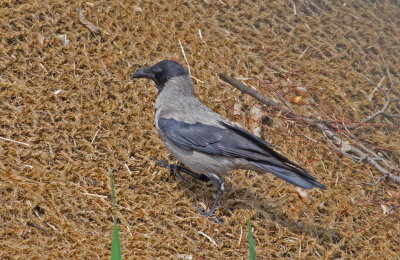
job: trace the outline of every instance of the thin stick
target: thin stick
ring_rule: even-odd
[[[310,46],[307,46],[306,48],[301,54],[298,58],[297,60],[300,60],[305,54],[308,50]]]
[[[313,139],[305,134],[302,134],[302,136],[311,141],[316,143],[320,143],[314,139]]]
[[[389,79],[390,83],[390,87],[393,87],[393,83],[389,70],[383,55],[381,55],[383,63],[385,66],[387,75]]]
[[[100,130],[101,129],[98,129],[92,139],[90,144],[92,145]]]
[[[190,77],[195,80],[196,80],[196,81],[201,83],[204,84],[205,82],[200,80],[200,79],[197,78],[193,76]]]
[[[132,173],[129,168],[127,164],[125,162],[124,164],[126,168],[130,175],[131,173],[132,175]]]
[[[102,65],[107,77],[111,77],[112,76],[108,69],[102,60],[101,61],[101,65]]]
[[[201,40],[205,43],[206,43],[204,39],[203,38],[202,33],[200,29],[198,29],[199,36]]]
[[[16,143],[21,144],[26,146],[30,146],[30,144],[22,142],[7,138],[3,137],[0,136],[0,139],[7,141]]]
[[[33,227],[34,227],[40,230],[46,234],[49,235],[49,232],[45,229],[37,224],[34,223],[30,221],[28,221],[27,224],[28,226]]]
[[[178,42],[180,46],[183,56],[187,65],[188,70],[190,77],[191,75],[191,71],[189,63],[185,53],[184,49],[180,40],[179,38],[178,41]]]
[[[47,222],[46,221],[46,225],[50,226],[54,231],[58,232],[57,228],[53,225]]]
[[[369,96],[368,99],[371,103],[374,94],[380,87],[385,79],[386,79],[386,76],[384,76],[373,90]]]
[[[271,99],[264,96],[253,89],[248,87],[239,81],[234,78],[231,77],[224,74],[219,74],[219,77],[224,81],[235,87],[246,94],[247,94],[255,98],[261,102],[267,105],[271,106],[280,110],[282,109],[279,104],[274,101]],[[290,111],[286,110],[282,111],[290,114]]]
[[[243,230],[241,226],[240,228],[240,236],[239,237],[238,246],[240,246],[242,240]]]
[[[339,179],[339,177],[342,175],[338,174],[335,182],[334,186],[337,186]]]
[[[367,77],[364,75],[360,73],[355,70],[352,70],[353,72],[362,77],[372,84],[373,84],[372,80],[371,80]]]
[[[218,245],[215,240],[203,232],[199,231],[197,232],[201,235],[202,235],[208,239],[214,246],[218,247]]]
[[[132,237],[133,237],[132,233],[129,227],[129,225],[126,225],[126,226],[128,230],[129,235]]]
[[[85,192],[81,193],[84,195],[96,197],[104,199],[108,199],[108,197],[104,195],[94,194]]]

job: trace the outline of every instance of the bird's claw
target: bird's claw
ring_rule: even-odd
[[[181,174],[177,165],[169,164],[168,162],[161,160],[159,160],[153,157],[150,158],[156,162],[156,164],[157,164],[162,167],[165,168],[172,170],[178,178],[182,181],[186,183],[188,183],[187,179]]]
[[[214,214],[210,212],[206,212],[206,211],[200,208],[200,206],[196,206],[196,208],[200,214],[206,217],[209,217],[213,215]]]
[[[178,169],[174,168],[173,170],[176,176],[182,181],[186,183],[188,183],[188,180],[184,177],[183,176]]]
[[[208,211],[208,212],[202,209],[198,206],[196,206],[196,208],[200,214],[208,218],[208,217],[212,217],[210,218],[216,223],[220,224],[224,224],[224,222],[217,218],[214,214],[214,212]]]

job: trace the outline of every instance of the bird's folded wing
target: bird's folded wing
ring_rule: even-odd
[[[188,123],[169,118],[159,118],[158,125],[163,134],[172,142],[181,148],[188,150],[194,150],[215,155],[235,157],[267,163],[274,166],[291,168],[296,167],[303,170],[300,166],[292,162],[272,149],[269,144],[260,138],[236,126],[229,125],[220,121],[222,128],[200,123]]]

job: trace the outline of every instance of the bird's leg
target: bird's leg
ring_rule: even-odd
[[[153,160],[159,165],[162,167],[170,169],[177,175],[179,179],[185,182],[187,182],[187,180],[183,177],[184,176],[180,173],[183,172],[191,176],[205,182],[210,180],[209,179],[206,175],[202,174],[198,174],[191,171],[179,165],[171,164],[170,164],[165,161],[159,160],[155,158],[150,158]]]
[[[179,172],[183,172],[201,181],[206,182],[210,181],[210,180],[207,176],[203,174],[199,174],[191,171],[179,165],[174,165],[176,170]]]
[[[211,206],[210,211],[207,212],[201,209],[197,205],[196,207],[200,214],[206,217],[214,216],[213,221],[217,223],[224,223],[221,221],[216,217],[214,215],[215,211],[224,192],[224,180],[219,176],[215,174],[209,174],[207,177],[210,179],[217,190],[215,199]]]

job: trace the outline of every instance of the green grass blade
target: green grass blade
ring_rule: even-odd
[[[119,234],[118,227],[116,219],[114,219],[113,235],[111,251],[111,260],[120,260],[122,259],[121,255],[121,251],[119,238]]]
[[[113,236],[111,250],[111,260],[122,260],[121,251],[119,236],[119,232],[117,223],[117,219],[114,214],[114,211],[116,207],[115,194],[115,188],[114,179],[112,175],[110,175],[111,189],[111,194],[113,213],[113,220],[114,218],[113,227]]]
[[[249,254],[249,259],[252,260],[256,260],[256,254],[254,242],[253,235],[252,237],[251,225],[250,218],[248,221],[248,236]]]

